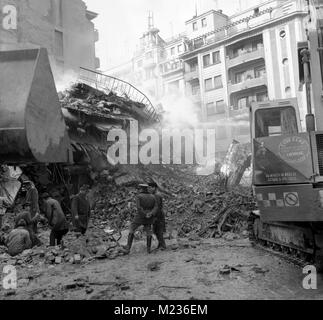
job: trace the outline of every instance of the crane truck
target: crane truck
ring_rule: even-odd
[[[313,262],[322,269],[323,253],[323,102],[322,98],[323,78],[323,39],[322,35],[323,25],[323,3],[308,1],[309,12],[307,26],[307,42],[298,44],[298,50],[300,62],[300,80],[305,87],[306,101],[306,115],[303,120],[300,116],[297,99],[283,99],[258,103],[254,103],[250,109],[250,116],[252,147],[253,173],[253,188],[258,210],[254,211],[250,217],[250,241],[302,262]],[[302,131],[302,124],[306,126]]]

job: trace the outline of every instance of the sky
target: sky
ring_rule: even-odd
[[[154,24],[160,31],[161,38],[167,38],[185,31],[185,21],[189,20],[195,13],[197,7],[198,15],[210,9],[221,9],[226,15],[231,15],[264,1],[265,0],[84,0],[89,10],[99,13],[99,17],[94,20],[95,26],[99,31],[99,35],[100,39],[96,47],[96,55],[101,59],[101,70],[105,71],[114,66],[116,66],[130,60],[142,34],[148,27],[148,12],[152,11],[154,15]]]

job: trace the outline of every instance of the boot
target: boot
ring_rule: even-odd
[[[152,237],[153,236],[147,236],[147,253],[150,254],[151,252]]]
[[[129,254],[131,249],[134,238],[134,234],[129,234],[128,236],[128,240],[127,245],[123,248],[125,249],[127,254]]]
[[[158,242],[158,249],[162,250],[166,250],[166,245],[163,235],[163,233],[159,233],[157,236]]]

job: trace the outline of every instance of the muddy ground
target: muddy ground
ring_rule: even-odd
[[[150,255],[146,254],[145,245],[143,241],[136,242],[129,256],[119,257],[114,260],[94,261],[84,265],[76,265],[66,264],[18,269],[19,288],[14,292],[1,290],[0,299],[14,300],[18,299],[31,300],[125,300],[156,300],[189,299],[193,300],[238,299],[323,299],[323,277],[318,275],[318,290],[305,290],[302,286],[303,276],[301,268],[279,257],[251,246],[248,239],[231,240],[215,239],[192,241],[178,239],[167,241],[168,249],[163,252],[155,252]]]

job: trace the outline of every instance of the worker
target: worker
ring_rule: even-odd
[[[165,250],[166,248],[166,244],[164,238],[164,232],[166,232],[166,227],[165,216],[163,210],[163,200],[161,195],[158,191],[158,185],[154,182],[153,181],[149,183],[149,187],[151,187],[151,192],[155,197],[157,202],[158,208],[156,215],[156,218],[153,225],[153,231],[157,238],[158,242],[158,247],[157,249]]]
[[[89,186],[85,185],[80,188],[80,189],[79,193],[77,195],[73,197],[71,205],[72,217],[73,224],[77,232],[80,232],[83,236],[86,233],[88,226],[91,210],[91,208],[89,200],[87,199],[87,195],[89,190]]]
[[[12,256],[15,256],[20,254],[24,251],[30,249],[32,246],[32,244],[29,233],[26,229],[26,224],[25,220],[21,219],[22,220],[19,220],[17,224],[17,228],[16,228],[10,232],[5,241],[6,245],[8,249],[8,253]]]
[[[145,184],[139,185],[140,193],[138,194],[136,202],[137,206],[137,213],[134,218],[130,226],[127,245],[125,246],[126,253],[130,253],[131,248],[134,238],[135,231],[142,225],[144,226],[144,230],[146,234],[147,240],[147,251],[149,255],[151,253],[152,235],[153,234],[152,229],[152,224],[154,223],[155,217],[157,213],[158,207],[157,202],[154,195],[150,194],[148,190],[149,186]]]
[[[6,201],[4,197],[0,197],[0,229],[2,228],[3,220],[6,210]]]
[[[51,197],[48,193],[43,193],[42,197],[44,204],[46,217],[49,225],[51,229],[50,238],[50,246],[58,246],[62,244],[63,237],[67,234],[69,230],[69,226],[64,213],[59,202]]]
[[[38,229],[37,227],[40,216],[39,202],[39,198],[38,191],[32,181],[25,181],[24,183],[26,186],[27,192],[24,205],[26,206],[26,205],[30,207],[30,211],[32,222],[31,220],[32,229],[33,227],[33,231],[36,235],[38,233]]]
[[[26,229],[29,233],[32,244],[32,247],[36,246],[40,246],[43,244],[42,243],[35,233],[34,230],[34,225],[32,221],[31,215],[29,210],[25,210],[21,212],[15,217],[15,228],[18,228],[20,220],[24,220],[26,225],[25,227]]]

